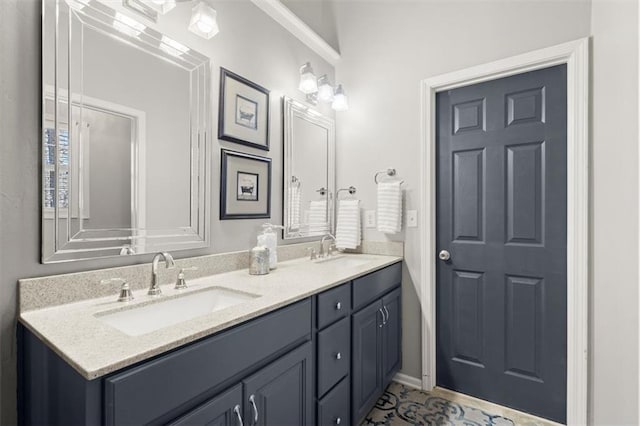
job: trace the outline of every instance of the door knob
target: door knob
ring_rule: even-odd
[[[446,250],[441,250],[439,253],[439,259],[443,261],[447,261],[451,259],[450,253]]]

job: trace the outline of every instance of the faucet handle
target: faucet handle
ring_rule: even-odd
[[[317,253],[315,248],[313,247],[309,247],[306,249],[310,256],[310,260],[314,260],[317,259]]]
[[[121,283],[121,287],[118,299],[116,300],[119,302],[126,302],[130,301],[134,299],[132,292],[128,283],[124,279],[117,277],[119,278],[113,278],[100,280],[101,284],[106,284],[114,282],[118,282]]]
[[[187,288],[186,279],[185,281],[184,272],[187,271],[191,271],[200,269],[197,267],[183,267],[185,268],[181,268],[178,274],[176,282],[174,289],[179,290]]]

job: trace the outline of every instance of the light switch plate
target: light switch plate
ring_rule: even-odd
[[[417,210],[408,210],[407,213],[407,227],[412,228],[414,228],[418,226],[417,214]]]
[[[368,228],[375,228],[376,226],[376,211],[374,210],[366,210],[365,213],[365,227]]]

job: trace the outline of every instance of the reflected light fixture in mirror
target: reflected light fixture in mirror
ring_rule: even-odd
[[[176,0],[139,0],[143,3],[152,9],[156,11],[161,14],[165,14],[172,10],[176,5]]]
[[[302,93],[307,94],[314,93],[318,91],[318,86],[316,77],[311,66],[310,62],[306,62],[300,69],[300,76],[299,89]]]
[[[206,39],[209,39],[216,35],[219,31],[217,20],[217,14],[216,10],[209,6],[205,2],[201,2],[193,8],[190,22],[188,27],[190,31],[197,35]]]
[[[344,111],[348,110],[348,100],[343,88],[340,83],[335,90],[334,98],[332,104],[332,108],[337,111]]]

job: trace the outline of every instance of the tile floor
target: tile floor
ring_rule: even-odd
[[[360,426],[382,425],[389,426],[424,425],[444,425],[487,426],[491,425],[508,426],[518,425],[529,426],[554,426],[559,424],[468,396],[438,388],[431,392],[424,392],[398,383],[392,382],[374,408],[366,417]]]

